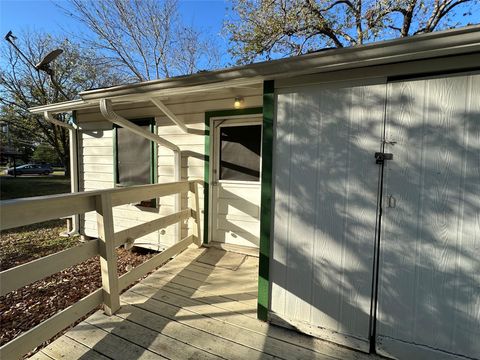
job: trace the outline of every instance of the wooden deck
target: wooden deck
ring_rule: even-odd
[[[190,247],[171,261],[121,295],[122,307],[115,315],[109,317],[98,311],[33,356],[33,359],[246,359],[372,359],[376,357],[360,353],[289,330],[256,320],[256,309],[258,258],[247,256],[235,265],[238,258],[230,253],[214,249]],[[209,256],[215,266],[204,263],[205,256]]]

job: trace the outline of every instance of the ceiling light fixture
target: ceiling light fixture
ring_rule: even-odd
[[[236,97],[235,96],[234,107],[236,109],[238,109],[242,107],[244,103],[244,98],[240,96]]]

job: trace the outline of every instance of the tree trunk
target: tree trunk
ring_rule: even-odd
[[[69,155],[64,155],[61,160],[64,165],[65,171],[65,176],[69,178],[71,177],[70,164],[70,160]]]

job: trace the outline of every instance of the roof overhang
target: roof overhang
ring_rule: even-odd
[[[264,81],[303,75],[379,65],[383,65],[408,61],[480,52],[480,26],[471,26],[465,28],[419,35],[411,37],[380,42],[348,48],[330,49],[314,53],[283,59],[264,62],[238,67],[174,78],[148,81],[139,83],[85,91],[79,94],[82,99],[31,108],[31,113],[41,113],[48,111],[55,113],[97,107],[101,99],[109,99],[114,103],[125,103],[145,100],[151,97],[165,97],[209,91],[221,90],[226,88],[257,85]]]

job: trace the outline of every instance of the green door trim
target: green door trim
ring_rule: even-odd
[[[261,197],[260,220],[260,236],[259,259],[258,293],[257,316],[259,320],[267,321],[270,297],[269,276],[270,254],[271,218],[272,212],[272,176],[273,154],[273,132],[274,110],[274,80],[264,81],[263,98],[263,119],[262,160]]]

